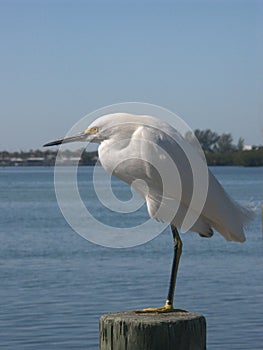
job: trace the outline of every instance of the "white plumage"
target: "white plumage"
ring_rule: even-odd
[[[106,115],[95,120],[89,128],[96,127],[99,131],[91,141],[100,143],[98,150],[101,163],[105,170],[129,184],[138,179],[143,179],[148,186],[141,186],[141,182],[135,182],[133,186],[145,198],[150,216],[165,222],[174,215],[171,223],[180,228],[192,196],[192,171],[183,149],[188,142],[173,128],[168,124],[153,117],[118,113]],[[212,228],[220,233],[228,240],[243,242],[245,238],[243,226],[249,216],[248,211],[241,207],[230,198],[212,173],[208,169],[208,189],[206,201],[200,216],[196,222],[190,229],[206,237],[212,236]],[[169,190],[169,198],[163,199],[161,178],[151,164],[158,162],[160,169],[165,169],[168,154],[178,170],[182,184],[182,191],[178,191],[178,177],[173,174],[165,174],[167,181],[166,186]],[[197,149],[193,149],[194,155],[199,163],[204,161]],[[170,213],[171,208],[178,208],[177,213]],[[163,207],[156,213],[160,207],[161,202]]]

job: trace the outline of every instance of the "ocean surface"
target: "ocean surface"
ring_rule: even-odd
[[[8,350],[98,349],[98,320],[101,315],[108,312],[129,310],[162,305],[166,299],[172,256],[172,240],[169,228],[148,243],[131,248],[115,249],[98,246],[84,239],[73,231],[62,215],[57,203],[54,188],[54,169],[41,167],[8,167],[0,169],[0,349]],[[178,276],[174,306],[203,314],[207,321],[207,349],[212,350],[263,350],[263,245],[261,221],[262,187],[263,168],[223,167],[212,167],[212,171],[235,200],[254,209],[255,217],[248,225],[246,231],[247,241],[243,244],[226,242],[222,236],[216,233],[211,239],[205,239],[194,233],[181,234],[184,245]],[[92,188],[92,167],[81,167],[78,172],[79,186],[85,201],[92,203],[93,213],[113,226],[118,222],[119,226],[136,225],[138,220],[148,216],[144,206],[138,215],[112,213],[95,200]],[[111,185],[118,196],[125,198],[127,186],[114,179]],[[93,230],[91,225],[87,230]]]

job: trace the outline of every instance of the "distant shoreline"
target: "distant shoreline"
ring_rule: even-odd
[[[263,147],[259,146],[249,150],[238,150],[226,152],[206,152],[205,154],[208,166],[234,166],[257,167],[263,166]],[[20,167],[27,166],[54,166],[56,162],[57,151],[49,150],[44,151],[38,150],[32,150],[28,151],[11,152],[5,151],[0,152],[0,167],[16,166]],[[99,163],[98,153],[97,151],[89,152],[85,151],[81,153],[81,158],[79,155],[79,151],[73,151],[65,150],[60,157],[59,162],[60,165],[68,166],[77,164],[81,166],[94,166]]]

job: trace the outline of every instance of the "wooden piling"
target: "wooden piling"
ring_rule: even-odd
[[[129,312],[121,312],[105,314],[100,319],[100,350],[206,350],[206,321],[203,315],[187,312],[153,313],[148,313],[138,314],[131,311]]]

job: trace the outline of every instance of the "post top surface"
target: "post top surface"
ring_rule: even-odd
[[[106,321],[124,322],[143,323],[158,323],[163,322],[174,323],[182,321],[186,321],[195,320],[205,317],[199,314],[186,311],[187,312],[181,311],[176,311],[165,313],[137,313],[133,311],[127,311],[125,312],[115,312],[106,314],[101,316],[101,320]]]

